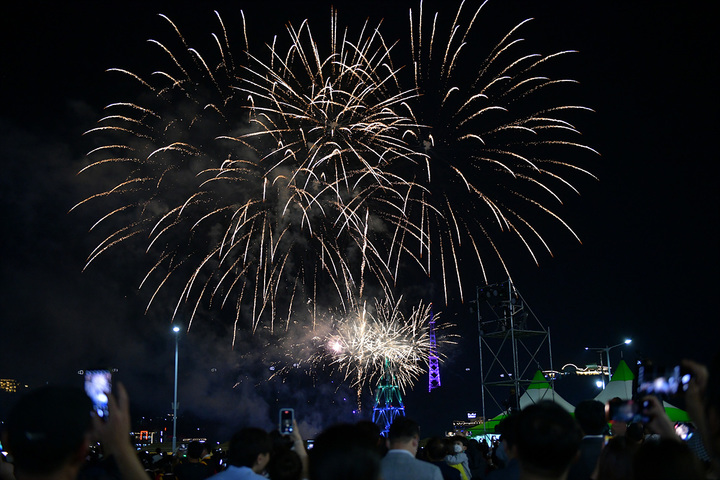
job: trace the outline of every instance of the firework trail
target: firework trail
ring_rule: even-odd
[[[235,311],[235,329],[249,318],[253,329],[283,320],[286,329],[292,318],[321,318],[323,305],[332,305],[342,313],[363,311],[370,291],[390,297],[408,263],[418,264],[427,276],[439,265],[447,302],[450,283],[462,288],[460,264],[468,256],[479,263],[487,282],[486,255],[495,256],[507,273],[500,247],[508,231],[521,241],[534,258],[537,246],[550,249],[531,221],[539,212],[567,226],[546,202],[559,200],[558,187],[574,189],[566,176],[583,170],[555,149],[593,150],[571,139],[579,131],[563,116],[586,108],[560,103],[544,92],[572,81],[551,78],[544,68],[569,51],[548,55],[524,54],[517,33],[525,21],[510,31],[480,63],[478,53],[488,41],[473,28],[485,3],[468,12],[462,3],[448,28],[441,27],[440,16],[427,17],[421,2],[419,10],[410,12],[410,62],[396,64],[399,46],[381,35],[382,24],[363,26],[357,34],[340,27],[336,12],[331,12],[331,41],[324,47],[317,42],[307,21],[287,26],[287,34],[254,51],[249,43],[243,17],[240,54],[231,48],[230,37],[218,14],[221,33],[213,36],[217,49],[211,60],[190,47],[178,28],[163,16],[175,33],[174,46],[153,40],[168,65],[146,77],[121,69],[110,69],[134,80],[143,91],[138,100],[112,103],[96,128],[88,132],[102,144],[89,153],[89,165],[81,171],[105,186],[78,205],[101,203],[105,212],[91,229],[106,232],[87,262],[122,244],[141,248],[152,259],[141,285],[155,285],[150,305],[162,288],[180,288],[175,312],[187,302],[192,310],[190,324],[201,307],[219,304]],[[351,356],[341,362],[361,386],[377,375],[368,362]],[[380,305],[369,324],[373,329],[397,319],[396,304]],[[401,387],[409,385],[416,371],[409,363]],[[400,332],[376,330],[373,334],[389,336]]]

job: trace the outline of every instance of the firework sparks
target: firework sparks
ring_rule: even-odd
[[[361,405],[361,395],[364,388],[378,382],[383,373],[386,361],[393,370],[398,387],[403,391],[412,386],[419,376],[427,371],[428,358],[432,349],[429,332],[429,323],[432,317],[431,306],[420,303],[414,306],[410,315],[406,317],[402,311],[402,298],[395,302],[390,296],[376,301],[372,310],[365,305],[358,306],[357,311],[339,321],[333,332],[329,334],[325,342],[326,348],[316,355],[315,362],[319,364],[328,364],[338,370],[357,392],[359,409]],[[441,348],[453,342],[450,335],[440,334],[438,342]],[[449,327],[449,324],[441,324],[435,329],[441,331]]]
[[[139,84],[143,100],[115,102],[90,133],[108,143],[92,150],[82,175],[99,175],[112,181],[78,205],[103,203],[105,211],[91,229],[105,233],[87,263],[118,245],[136,245],[153,259],[141,286],[154,284],[153,303],[162,288],[179,288],[175,312],[186,302],[191,306],[191,324],[201,306],[219,304],[235,310],[235,332],[242,320],[249,319],[254,330],[266,319],[271,331],[278,320],[304,314],[318,319],[318,305],[337,305],[340,312],[360,312],[356,324],[342,323],[352,344],[337,342],[336,363],[351,373],[359,387],[377,375],[375,352],[401,364],[401,389],[418,376],[417,358],[401,358],[409,338],[422,338],[401,329],[418,321],[398,317],[396,303],[379,303],[370,320],[363,307],[370,285],[387,295],[396,287],[407,258],[429,275],[439,265],[447,302],[453,282],[462,293],[461,261],[472,256],[487,277],[486,256],[496,257],[508,275],[499,237],[510,231],[535,258],[538,247],[551,251],[532,220],[538,213],[552,218],[572,232],[548,202],[560,202],[559,187],[575,190],[567,174],[584,171],[557,149],[593,150],[573,139],[579,132],[565,115],[586,108],[562,103],[542,92],[573,82],[552,77],[544,67],[571,52],[540,55],[521,51],[522,41],[516,35],[526,21],[511,29],[484,58],[477,54],[487,42],[474,29],[484,3],[467,14],[463,1],[446,31],[437,14],[429,21],[422,8],[410,14],[410,68],[395,67],[399,47],[382,36],[381,25],[364,24],[357,35],[339,27],[337,12],[331,14],[331,40],[324,48],[316,42],[308,21],[287,28],[287,35],[253,51],[245,33],[242,55],[234,55],[225,26],[218,15],[222,33],[214,36],[217,52],[211,59],[190,46],[176,25],[165,17],[176,37],[177,49],[152,39],[168,66],[145,77],[123,69],[110,69]],[[387,339],[383,346],[374,345],[363,328]],[[398,351],[389,350],[397,337]]]
[[[272,330],[275,320],[287,311],[286,322],[309,302],[340,303],[343,310],[352,309],[354,298],[363,296],[367,275],[386,289],[392,284],[388,256],[384,256],[386,235],[374,228],[376,204],[397,205],[404,200],[393,185],[407,183],[383,170],[383,165],[402,159],[411,163],[412,152],[401,139],[403,129],[414,128],[409,119],[398,113],[399,106],[414,94],[392,88],[393,70],[382,71],[390,63],[389,50],[377,29],[363,29],[355,41],[337,35],[337,18],[333,15],[333,38],[327,56],[322,56],[306,21],[298,29],[288,28],[290,42],[285,52],[273,41],[267,62],[248,52],[245,65],[235,62],[226,35],[216,36],[219,55],[214,65],[189,46],[177,27],[165,16],[183,46],[179,55],[158,41],[151,40],[169,59],[170,70],[154,72],[150,81],[124,69],[110,69],[134,79],[151,94],[147,105],[120,101],[107,107],[113,112],[87,133],[111,137],[109,144],[91,151],[91,163],[82,173],[113,166],[122,180],[79,204],[103,200],[112,207],[92,228],[99,230],[122,215],[123,223],[108,235],[89,256],[88,264],[112,247],[138,240],[144,250],[157,258],[140,286],[156,281],[152,302],[160,290],[189,269],[192,273],[184,283],[175,311],[185,302],[192,302],[192,321],[203,301],[232,305],[236,311],[236,327],[242,316],[251,317],[254,330],[267,317]],[[317,289],[318,283],[334,285],[334,295]]]
[[[576,111],[588,111],[586,107],[558,103],[557,96],[548,91],[576,81],[552,77],[547,67],[557,59],[575,52],[565,51],[544,55],[523,51],[524,41],[517,34],[529,20],[521,22],[509,31],[482,60],[482,47],[488,43],[475,26],[487,1],[472,9],[462,2],[447,29],[441,26],[441,14],[426,15],[421,1],[418,12],[410,11],[412,74],[417,93],[410,103],[414,122],[424,126],[417,133],[417,148],[426,154],[426,168],[405,179],[419,186],[412,198],[413,211],[408,210],[409,230],[414,229],[423,268],[429,275],[432,262],[438,258],[447,301],[449,281],[456,283],[462,299],[461,259],[475,257],[487,284],[486,257],[496,256],[508,276],[509,272],[501,250],[505,231],[515,236],[537,263],[536,249],[544,249],[551,254],[550,248],[533,222],[536,217],[546,216],[558,222],[580,241],[575,233],[547,203],[562,204],[558,191],[562,188],[578,193],[567,177],[578,172],[592,176],[588,171],[565,159],[567,150],[598,152],[574,139],[580,132],[566,117]]]

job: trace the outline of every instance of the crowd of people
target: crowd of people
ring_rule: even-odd
[[[314,439],[313,448],[308,450],[295,421],[290,436],[249,426],[232,435],[226,452],[211,452],[201,442],[191,442],[184,455],[138,452],[130,441],[129,397],[121,383],[109,400],[109,416],[102,420],[93,412],[91,401],[81,388],[47,386],[25,395],[9,413],[1,441],[11,455],[0,463],[0,480],[206,480],[338,480],[504,480],[695,480],[720,478],[720,379],[718,375],[718,357],[710,369],[689,360],[684,363],[693,376],[685,398],[688,412],[697,429],[693,442],[682,441],[657,397],[645,397],[642,403],[642,423],[608,418],[606,405],[592,399],[578,404],[573,415],[551,401],[538,402],[506,417],[499,426],[499,441],[491,445],[461,436],[422,437],[419,423],[405,416],[396,416],[385,438],[377,425],[368,421],[330,426]]]

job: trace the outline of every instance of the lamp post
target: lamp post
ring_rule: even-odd
[[[175,335],[175,358],[174,381],[174,395],[173,406],[173,423],[172,446],[172,451],[174,455],[176,448],[176,440],[177,418],[177,413],[178,403],[177,399],[178,381],[178,355],[179,333],[180,329],[178,326],[174,326],[172,329]]]
[[[632,341],[632,339],[625,339],[623,342],[616,345],[603,347],[585,347],[585,350],[591,350],[601,352],[605,352],[607,360],[608,382],[610,381],[611,377],[610,354],[610,350],[617,347],[630,344]],[[606,384],[603,375],[602,378],[602,388],[604,391]],[[602,353],[601,355],[601,376],[602,374]]]

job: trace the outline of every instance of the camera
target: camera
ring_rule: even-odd
[[[294,410],[290,408],[281,408],[279,412],[279,430],[281,434],[286,435],[292,434],[293,430]]]
[[[92,401],[94,410],[102,420],[106,420],[108,416],[108,408],[109,396],[112,390],[112,375],[111,370],[103,369],[101,370],[89,370],[85,371],[84,380],[85,391]]]

